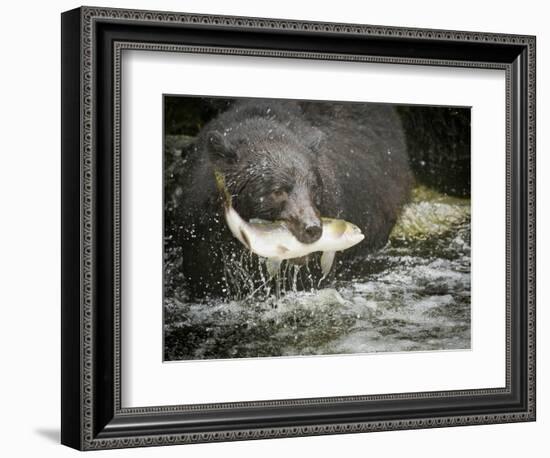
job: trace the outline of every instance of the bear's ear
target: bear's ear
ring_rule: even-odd
[[[312,150],[316,150],[324,139],[324,133],[316,128],[308,130],[304,136],[304,139],[308,147]]]
[[[232,161],[237,161],[237,153],[231,145],[227,138],[221,133],[217,131],[210,131],[207,136],[208,149],[211,155],[212,159],[222,159]]]

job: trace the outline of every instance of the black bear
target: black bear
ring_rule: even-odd
[[[358,225],[365,235],[365,241],[338,256],[348,257],[365,254],[384,245],[403,205],[407,200],[412,186],[412,177],[408,162],[405,139],[400,119],[392,106],[379,104],[285,101],[251,99],[236,101],[202,128],[186,161],[175,219],[179,229],[176,241],[182,248],[182,269],[188,293],[194,297],[220,293],[226,290],[228,276],[234,277],[243,264],[246,251],[232,236],[226,226],[214,177],[214,169],[223,173],[236,210],[246,219],[284,220],[297,239],[304,243],[312,243],[322,235],[320,216],[341,218]]]

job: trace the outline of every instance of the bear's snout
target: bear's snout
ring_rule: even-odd
[[[288,227],[294,236],[302,243],[309,244],[313,243],[321,238],[322,234],[322,228],[320,219],[316,218],[315,220],[306,220],[306,221],[294,219],[286,219]]]
[[[322,224],[318,212],[312,207],[307,207],[306,209],[302,208],[297,214],[288,216],[284,219],[287,221],[289,228],[295,237],[302,243],[310,244],[320,239],[322,235]]]
[[[319,222],[312,223],[305,226],[303,232],[301,241],[304,243],[312,243],[320,239],[322,232],[322,228],[319,220]]]
[[[297,239],[303,243],[310,244],[320,239],[322,235],[322,224],[319,211],[314,205],[311,198],[309,189],[304,186],[296,186],[285,201],[283,209],[280,214],[280,218],[286,221],[290,230]]]

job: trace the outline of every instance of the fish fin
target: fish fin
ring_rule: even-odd
[[[323,274],[323,278],[327,276],[329,273],[331,269],[334,262],[336,252],[334,251],[324,251],[321,257],[321,269]]]
[[[281,261],[276,259],[267,259],[266,261],[266,265],[267,271],[270,276],[271,277],[275,277],[279,272]]]
[[[244,230],[241,227],[240,234],[244,243],[249,250],[251,250],[251,245],[248,237]]]
[[[250,225],[251,224],[272,224],[272,222],[264,219],[257,218],[253,218],[249,220]]]
[[[289,249],[282,245],[278,245],[276,248],[278,253],[281,255],[285,255],[289,250]]]

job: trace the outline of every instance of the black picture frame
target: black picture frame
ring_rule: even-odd
[[[421,428],[513,422],[535,421],[535,37],[529,36],[236,17],[83,7],[62,13],[62,444],[83,450]],[[506,312],[507,383],[505,388],[329,398],[134,408],[120,407],[120,182],[120,162],[116,128],[119,124],[120,53],[124,48],[316,59],[341,60],[502,69],[506,72],[507,121]]]

